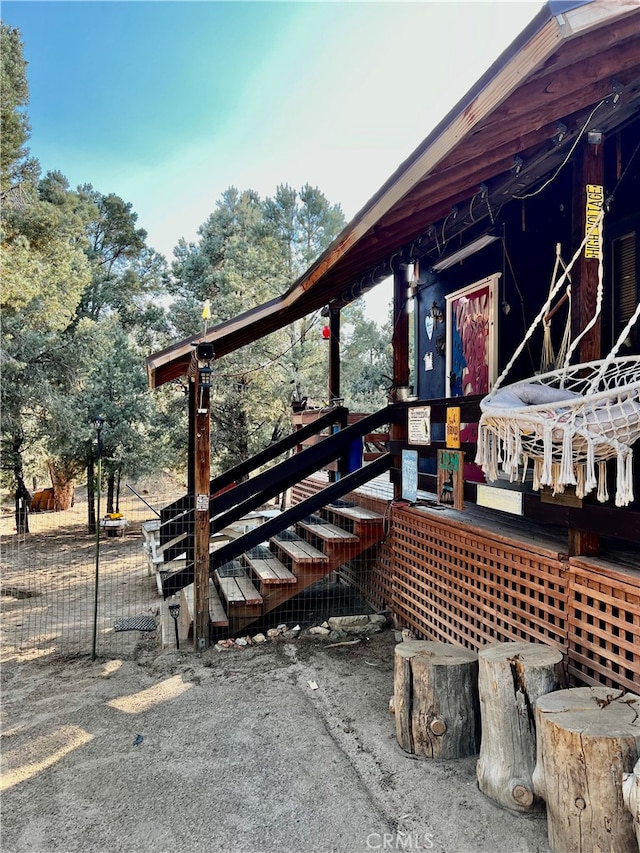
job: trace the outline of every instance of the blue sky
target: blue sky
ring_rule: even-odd
[[[60,169],[74,186],[87,182],[103,193],[115,192],[133,205],[153,247],[169,256],[180,237],[192,240],[228,185],[271,195],[279,183],[316,185],[351,218],[537,13],[542,2],[319,2],[159,2],[82,2],[18,2],[3,0],[2,21],[20,29],[29,66],[31,149],[44,169]]]

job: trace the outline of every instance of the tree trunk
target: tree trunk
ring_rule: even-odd
[[[119,505],[121,482],[122,466],[120,463],[118,466],[116,479],[115,512],[120,512]]]
[[[634,766],[633,772],[623,774],[623,800],[625,805],[632,815],[633,824],[639,849],[640,849],[640,758]]]
[[[62,511],[67,510],[73,506],[74,500],[74,474],[66,470],[64,466],[50,460],[48,464],[49,471],[54,492],[54,511]]]
[[[13,466],[13,472],[16,484],[15,499],[15,515],[16,533],[23,534],[29,533],[29,522],[28,517],[31,500],[31,496],[24,482],[24,474],[22,460],[22,448],[25,440],[23,431],[19,429],[18,433],[14,433],[11,446]]]
[[[408,752],[432,758],[452,759],[476,754],[478,744],[477,653],[463,648],[438,642],[410,640],[398,644],[395,649],[394,699],[397,739],[401,747]]]
[[[489,644],[478,652],[479,671],[478,676],[482,737],[477,773],[479,788],[486,795],[504,807],[522,811],[530,811],[541,802],[535,802],[532,780],[536,757],[536,738],[534,714],[535,704],[539,697],[558,688],[562,682],[562,653],[548,645],[511,642]]]
[[[94,461],[91,455],[87,465],[87,490],[88,512],[88,530],[89,534],[95,534],[97,529],[97,522],[95,514],[95,476]]]
[[[115,473],[111,470],[108,475],[107,482],[107,487],[106,510],[107,513],[114,513],[114,503],[115,481]]]
[[[16,477],[17,481],[17,486],[15,494],[15,513],[16,533],[23,534],[29,533],[29,506],[31,501],[31,497],[22,478]]]
[[[640,748],[640,696],[606,687],[583,687],[557,691],[540,697],[536,708],[537,740],[537,760],[533,781],[536,793],[546,800],[549,844],[554,853],[634,853],[636,846],[632,815],[623,805],[623,774],[632,770]]]

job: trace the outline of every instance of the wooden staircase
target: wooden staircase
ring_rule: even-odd
[[[273,610],[379,542],[384,534],[384,516],[346,501],[337,500],[291,526],[270,536],[267,542],[255,546],[238,557],[221,565],[214,571],[210,585],[210,613],[213,638],[238,633]],[[180,626],[183,639],[193,635],[194,604],[193,584],[189,584],[180,592],[181,610]]]

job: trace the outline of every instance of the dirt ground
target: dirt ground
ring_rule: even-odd
[[[442,853],[540,853],[548,851],[545,818],[519,815],[498,808],[477,790],[474,758],[440,762],[412,759],[398,747],[388,703],[393,687],[394,632],[389,630],[357,645],[328,649],[326,640],[303,635],[297,641],[278,637],[258,647],[204,652],[139,650],[137,660],[7,661],[2,668],[2,848],[5,853],[136,851],[223,851],[227,853],[264,853],[305,851],[433,850]]]
[[[297,639],[278,637],[256,647],[206,651],[160,651],[157,635],[113,634],[114,618],[155,611],[158,597],[141,548],[140,522],[149,516],[148,508],[132,502],[125,509],[131,524],[124,539],[102,540],[100,624],[97,661],[90,661],[95,543],[83,527],[86,509],[81,495],[72,512],[31,516],[31,535],[19,542],[8,510],[1,517],[3,638],[1,680],[1,846],[3,853],[171,853],[184,851],[234,853],[356,853],[379,850],[432,850],[441,853],[548,853],[545,817],[514,814],[495,806],[477,790],[474,758],[447,762],[417,760],[400,750],[388,704],[393,688],[394,631],[388,630],[356,645],[330,648],[327,640],[301,632]],[[148,499],[159,507],[169,500]]]

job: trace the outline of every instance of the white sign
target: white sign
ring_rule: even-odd
[[[196,511],[209,511],[209,495],[205,494],[198,494],[196,497]]]
[[[414,444],[431,445],[430,415],[431,409],[428,405],[427,407],[412,408],[408,409],[408,444]]]
[[[523,516],[523,493],[518,491],[486,486],[488,485],[478,484],[476,501],[477,505],[516,515]]]
[[[433,370],[433,352],[426,352],[424,356],[425,371],[429,371]]]
[[[414,503],[417,499],[418,473],[418,451],[402,449],[402,499]]]

